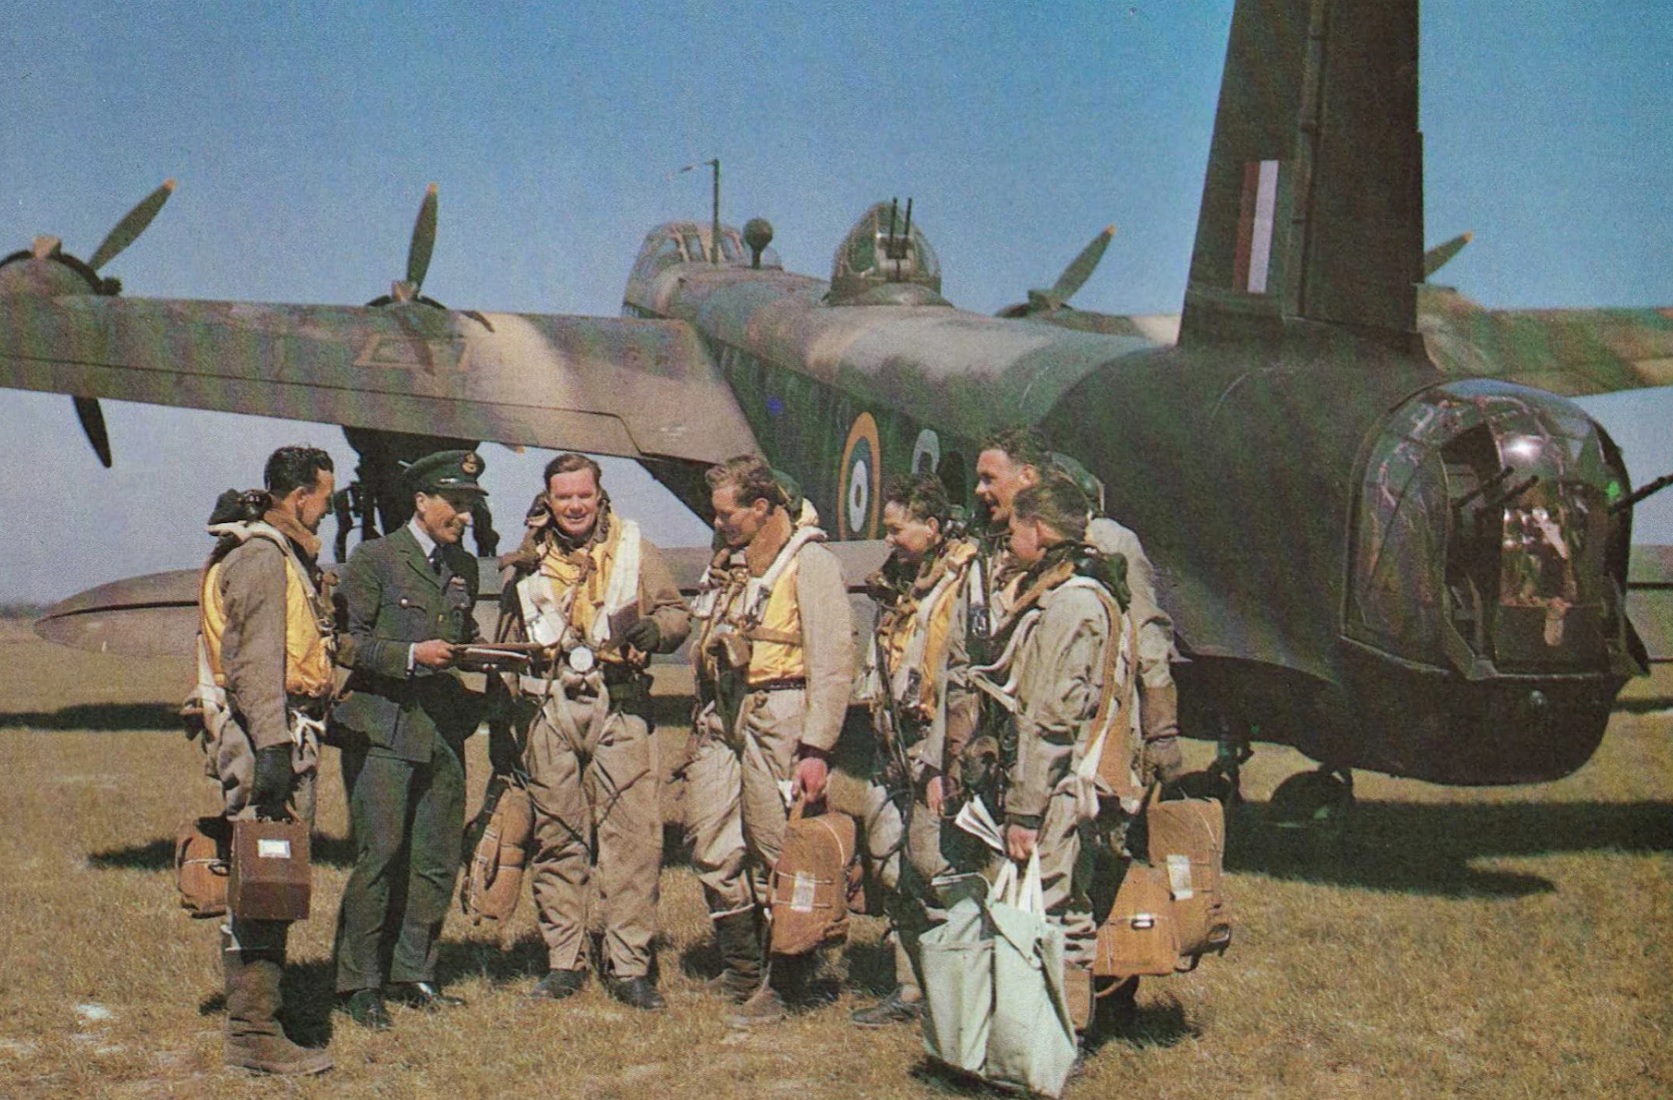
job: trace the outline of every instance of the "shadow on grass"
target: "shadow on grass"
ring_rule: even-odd
[[[522,936],[508,945],[495,941],[466,940],[462,941],[444,939],[437,947],[437,980],[443,986],[465,977],[478,977],[495,986],[531,984],[547,972],[547,948],[537,932]]]
[[[886,939],[868,943],[850,942],[841,950],[847,977],[846,985],[858,993],[867,993],[880,998],[886,996],[896,988],[895,957],[893,944]]]
[[[527,984],[545,972],[546,949],[537,935],[526,936],[504,949],[497,943],[445,940],[438,946],[437,973],[438,984],[444,987],[462,978],[480,976],[495,985]],[[338,1000],[335,988],[335,962],[328,958],[287,963],[282,980],[283,1018],[288,1036],[303,1046],[323,1046],[330,1042]],[[206,1017],[226,1013],[225,993],[218,988],[199,1003],[199,1014]]]
[[[0,713],[0,729],[31,729],[57,731],[115,732],[120,731],[183,731],[178,705],[155,703],[103,703],[74,705],[52,712],[30,712]]]
[[[93,869],[140,870],[172,870],[174,858],[174,841],[167,837],[140,844],[88,854],[87,864]],[[310,850],[311,862],[317,865],[343,868],[352,867],[355,858],[354,847],[348,838],[314,833],[311,839]]]
[[[1231,817],[1226,864],[1228,870],[1263,874],[1285,879],[1378,890],[1449,896],[1519,897],[1552,891],[1555,885],[1539,874],[1474,867],[1473,860],[1598,851],[1641,853],[1673,851],[1673,801],[1625,803],[1541,802],[1483,804],[1426,804],[1403,802],[1359,802],[1343,827],[1335,831],[1273,828],[1266,820],[1264,804],[1248,804]]]

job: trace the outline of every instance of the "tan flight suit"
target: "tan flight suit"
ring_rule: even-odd
[[[1087,526],[1084,540],[1106,556],[1122,555],[1128,564],[1126,578],[1131,597],[1128,613],[1137,631],[1139,717],[1145,742],[1178,734],[1177,693],[1171,673],[1171,660],[1176,656],[1171,618],[1158,604],[1154,581],[1154,570],[1135,533],[1107,516],[1094,517]]]
[[[687,768],[687,826],[694,843],[693,857],[712,919],[764,908],[768,896],[766,877],[781,853],[788,813],[786,795],[801,748],[828,754],[837,743],[849,699],[854,666],[852,617],[838,559],[815,540],[804,542],[777,578],[760,621],[751,621],[748,581],[763,579],[796,533],[783,509],[777,508],[747,548],[720,558],[708,571],[696,610],[700,630],[694,650],[699,699],[693,756]],[[715,650],[728,632],[750,639],[747,666],[728,675]],[[736,693],[723,682],[738,680]]]
[[[648,685],[642,671],[649,654],[627,653],[607,641],[609,626],[599,623],[615,567],[621,566],[623,520],[603,512],[594,534],[583,546],[570,547],[554,532],[533,540],[539,556],[520,555],[523,568],[512,583],[520,585],[539,574],[552,582],[544,591],[558,600],[547,621],[562,641],[550,673],[520,679],[522,697],[539,706],[528,728],[523,758],[534,815],[533,896],[551,971],[571,971],[586,967],[587,884],[594,883],[605,929],[604,956],[611,975],[620,981],[648,975],[655,933],[663,837],[656,744],[647,720]],[[659,652],[672,652],[686,640],[690,619],[674,580],[653,544],[638,538],[637,616],[654,620],[660,633]],[[519,591],[508,584],[504,601],[518,635],[551,643],[553,636],[530,630]],[[597,667],[583,675],[568,667],[562,654],[581,644],[596,655]]]
[[[288,808],[295,820],[313,824],[320,730],[333,687],[333,642],[328,599],[321,595],[317,538],[284,512],[269,511],[261,523],[288,542],[290,553],[270,537],[252,532],[235,546],[223,541],[206,567],[200,601],[200,663],[198,695],[205,708],[207,772],[221,787],[225,818],[254,819],[252,800],[256,751],[281,744],[290,746],[293,776]],[[222,929],[222,961],[226,981],[228,1062],[234,1065],[287,1066],[278,1072],[318,1072],[324,1056],[289,1045],[278,1019],[289,922],[247,919],[231,913]],[[211,531],[251,530],[259,526],[228,525]]]
[[[1039,617],[1018,645],[1014,658],[1016,756],[1009,773],[1005,797],[1006,823],[1035,829],[1047,915],[1064,927],[1066,968],[1083,988],[1069,990],[1073,1012],[1085,1012],[1090,1006],[1090,970],[1096,955],[1096,928],[1088,895],[1093,861],[1095,802],[1090,819],[1072,775],[1095,739],[1093,724],[1102,704],[1125,698],[1124,678],[1133,674],[1130,661],[1118,661],[1114,674],[1123,681],[1105,684],[1110,645],[1119,645],[1126,626],[1117,610],[1114,623],[1105,601],[1084,579],[1076,578],[1049,589],[1038,600]],[[1130,718],[1116,714],[1104,752],[1132,753],[1131,742],[1116,735],[1129,730]]]
[[[942,822],[926,803],[926,783],[936,775],[949,785],[956,776],[959,757],[977,725],[980,705],[969,679],[969,659],[966,646],[966,571],[978,548],[967,541],[940,546],[935,556],[925,561],[905,589],[880,605],[878,621],[867,656],[865,685],[878,741],[876,758],[864,796],[863,819],[869,862],[881,881],[895,949],[895,972],[902,1002],[922,1000],[919,941],[923,932],[946,921],[947,896],[958,870],[944,849]],[[902,776],[901,754],[910,773]]]

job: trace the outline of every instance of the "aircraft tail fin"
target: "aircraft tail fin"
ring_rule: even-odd
[[[1402,347],[1414,346],[1417,283],[1423,279],[1422,142],[1417,126],[1418,0],[1240,0],[1234,12],[1183,315],[1181,343],[1281,330],[1285,320],[1297,318],[1346,326]]]

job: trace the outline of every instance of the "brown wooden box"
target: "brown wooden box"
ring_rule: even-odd
[[[246,820],[237,820],[233,824],[231,871],[228,887],[228,909],[236,918],[281,921],[305,920],[309,915],[311,891],[311,868],[308,826],[302,823]]]

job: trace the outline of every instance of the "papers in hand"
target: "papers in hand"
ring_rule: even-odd
[[[523,646],[501,645],[468,645],[458,648],[455,653],[455,664],[464,671],[490,672],[507,671],[521,672],[527,669],[531,662],[532,653],[529,647]]]
[[[1001,854],[1006,854],[1006,847],[1000,827],[996,824],[984,803],[979,796],[970,799],[960,810],[955,819],[955,824]]]

